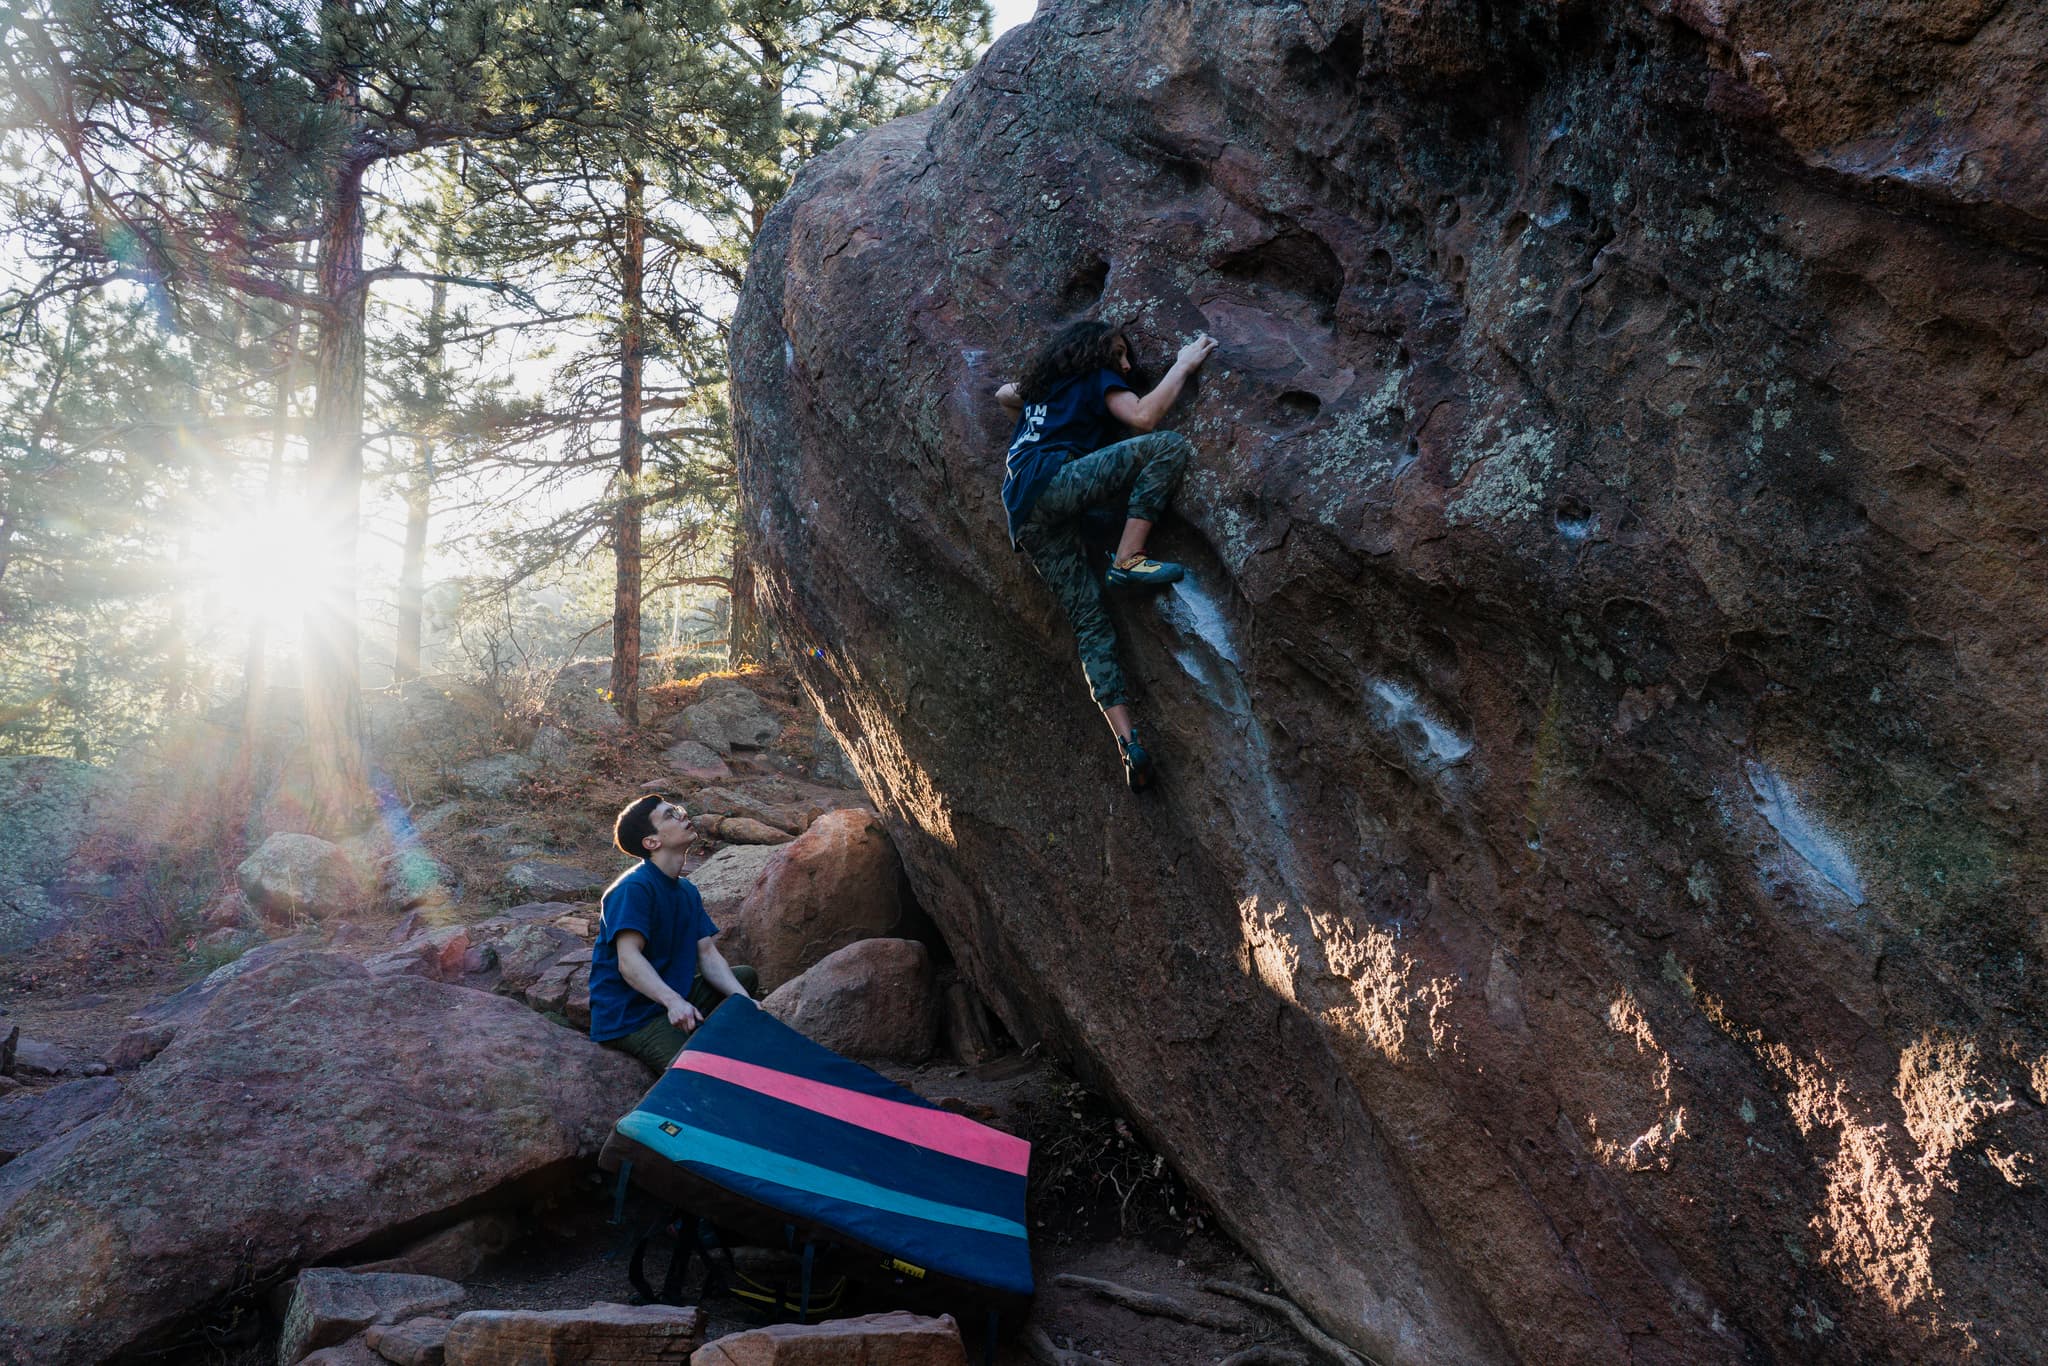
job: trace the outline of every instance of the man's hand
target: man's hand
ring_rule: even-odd
[[[702,1023],[703,1017],[697,1008],[684,999],[678,999],[667,1011],[667,1018],[669,1023],[687,1033],[692,1032]]]
[[[1190,372],[1200,367],[1217,346],[1216,340],[1206,334],[1198,334],[1195,339],[1180,348],[1177,357],[1177,364],[1184,370]]]

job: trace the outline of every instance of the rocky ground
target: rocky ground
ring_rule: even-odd
[[[568,1310],[629,1299],[626,1250],[659,1211],[640,1201],[614,1226],[609,1185],[591,1160],[605,1132],[650,1080],[635,1063],[587,1045],[587,962],[598,891],[623,865],[609,844],[610,813],[641,789],[684,799],[708,836],[691,861],[733,959],[758,965],[771,1010],[933,1100],[1034,1142],[1030,1212],[1040,1293],[1030,1330],[997,1352],[1001,1363],[1284,1361],[1301,1345],[1277,1319],[1199,1288],[1208,1279],[1264,1288],[1257,1271],[1121,1117],[1035,1049],[1020,1050],[955,977],[945,943],[912,900],[892,846],[829,740],[778,673],[709,678],[653,689],[645,726],[620,726],[573,669],[528,724],[508,726],[459,688],[422,686],[373,700],[371,722],[393,793],[383,832],[342,846],[272,827],[185,918],[112,918],[93,900],[0,965],[0,1210],[0,1318],[19,1361],[271,1362],[293,1322],[292,1276],[311,1265],[452,1279],[464,1297],[423,1311]],[[1137,1312],[1059,1278],[1083,1276],[1174,1301],[1187,1317]],[[712,1339],[759,1321],[744,1302],[723,1295],[702,1305]],[[412,1360],[397,1337],[374,1354],[358,1339],[347,1361]],[[890,1308],[854,1297],[845,1313]]]

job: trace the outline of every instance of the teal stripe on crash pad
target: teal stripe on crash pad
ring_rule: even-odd
[[[638,1109],[619,1121],[617,1131],[676,1162],[713,1167],[802,1191],[809,1191],[849,1203],[918,1219],[1022,1239],[1027,1236],[1023,1224],[979,1211],[930,1201],[654,1115]],[[677,1130],[671,1135],[663,1125]]]

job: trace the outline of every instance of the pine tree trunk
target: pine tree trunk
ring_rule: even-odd
[[[315,400],[307,470],[308,553],[319,556],[321,585],[310,597],[305,611],[302,668],[308,742],[316,787],[312,797],[317,821],[333,832],[352,830],[371,807],[361,716],[355,586],[362,460],[361,428],[364,396],[366,291],[362,263],[364,228],[361,161],[349,160],[336,169],[318,260],[317,290],[328,307],[318,326],[315,374]]]
[[[286,334],[286,352],[280,359],[274,396],[272,428],[262,507],[265,516],[278,516],[283,493],[285,458],[292,399],[297,390],[300,358],[300,321],[295,315]],[[243,666],[243,726],[245,747],[254,743],[260,724],[268,682],[267,619],[260,613],[252,615]]]
[[[394,657],[394,681],[403,682],[419,677],[421,669],[425,550],[430,517],[435,448],[431,438],[418,442],[417,462],[411,474],[405,498],[407,515],[399,580],[397,610],[397,633]],[[426,330],[425,381],[429,424],[439,419],[443,391],[440,383],[448,285],[445,280],[435,280]],[[436,270],[446,270],[447,255],[445,248],[437,253]]]
[[[641,496],[643,391],[642,386],[644,316],[643,283],[646,232],[645,213],[645,180],[637,166],[629,165],[626,172],[626,196],[622,253],[621,405],[618,486],[613,528],[616,562],[611,689],[615,708],[629,724],[638,724],[638,679],[641,648]]]
[[[394,681],[402,683],[418,678],[421,672],[425,554],[430,515],[434,452],[432,441],[418,442],[418,462],[412,472],[405,497],[406,519],[397,598],[397,632],[394,661]]]

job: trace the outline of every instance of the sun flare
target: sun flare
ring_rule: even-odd
[[[224,609],[238,616],[273,623],[294,622],[320,595],[334,592],[343,576],[329,541],[309,519],[283,511],[268,513],[246,507],[227,509],[209,532],[207,586]]]

